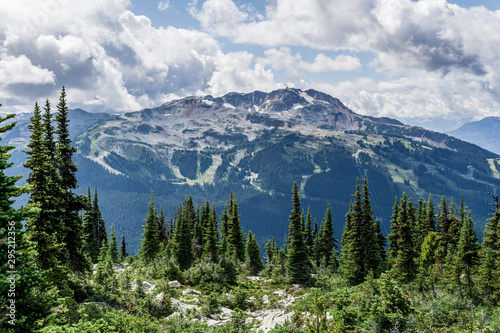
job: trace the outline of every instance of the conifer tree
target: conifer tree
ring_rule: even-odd
[[[448,253],[448,247],[451,242],[450,235],[449,231],[451,223],[451,219],[448,212],[448,207],[447,202],[445,197],[443,196],[440,203],[438,210],[437,229],[438,233],[437,242],[438,240],[437,259],[441,265],[445,263],[446,257]]]
[[[361,222],[363,226],[363,235],[362,239],[365,245],[364,250],[364,260],[363,265],[367,275],[371,270],[377,278],[380,273],[381,273],[384,266],[384,263],[382,259],[382,251],[379,245],[378,236],[371,206],[370,194],[368,188],[368,182],[367,175],[366,172],[363,179],[362,192],[361,191],[362,199],[362,214],[360,215],[362,218]]]
[[[58,210],[60,206],[60,185],[57,179],[54,166],[45,150],[44,130],[41,119],[41,112],[36,102],[33,116],[30,118],[31,122],[28,126],[31,132],[27,153],[28,157],[24,166],[30,169],[30,174],[27,180],[30,187],[29,199],[27,209],[34,212],[27,218],[26,229],[29,240],[33,242],[35,253],[35,262],[41,270],[51,269],[49,280],[55,283],[67,280],[67,272],[65,254],[63,241],[65,229],[63,222],[59,217]]]
[[[311,261],[317,266],[321,265],[320,264],[320,256],[321,252],[320,239],[320,234],[317,221],[316,222],[316,218],[314,221],[314,225],[312,233],[312,236],[313,246],[309,253],[311,254]]]
[[[308,253],[303,234],[301,224],[300,198],[298,192],[298,187],[296,182],[294,182],[292,193],[293,191],[292,200],[292,210],[289,219],[289,232],[288,236],[289,242],[289,246],[287,252],[287,260],[286,265],[289,271],[291,281],[295,283],[305,283],[309,278],[309,264]]]
[[[251,275],[255,275],[259,273],[264,267],[260,253],[260,248],[255,238],[255,235],[249,230],[246,242],[246,265],[248,270]]]
[[[277,265],[276,264],[276,258],[278,250],[274,237],[271,238],[273,239],[268,240],[265,246],[266,252],[266,266],[268,267]]]
[[[207,224],[204,236],[204,252],[207,257],[213,262],[215,262],[217,258],[218,252],[218,234],[217,225],[218,225],[216,213],[214,206],[210,213],[208,217],[208,224]]]
[[[489,219],[486,227],[480,252],[481,264],[479,270],[479,274],[481,287],[484,292],[495,300],[500,299],[500,282],[498,278],[500,274],[500,210],[497,210],[492,218]]]
[[[221,215],[220,220],[221,220],[220,224],[220,232],[221,236],[220,251],[221,255],[225,256],[228,250],[228,231],[229,217],[227,209],[227,207],[225,207]]]
[[[103,245],[108,241],[106,228],[104,218],[103,220],[102,214],[99,207],[98,194],[97,187],[95,187],[94,198],[92,204],[92,222],[94,226],[95,230],[95,234],[97,239],[97,243],[99,248],[99,253]]]
[[[432,199],[431,194],[429,194],[427,204],[427,216],[426,223],[429,233],[430,231],[434,232],[436,231],[435,216],[435,212],[434,205]]]
[[[308,207],[306,218],[305,231],[305,237],[307,246],[309,250],[309,254],[312,251],[314,242],[313,233],[313,228],[310,207]]]
[[[472,273],[474,272],[479,260],[479,250],[480,246],[477,242],[478,238],[474,229],[474,223],[472,219],[471,212],[469,211],[466,216],[462,216],[463,222],[460,231],[460,235],[451,269],[452,279],[458,285],[460,292],[462,289],[462,278],[465,274],[465,280],[467,284],[467,292],[469,297],[472,297],[473,285]],[[466,208],[462,200],[461,208],[466,211]]]
[[[147,216],[145,220],[146,224],[144,226],[143,238],[141,244],[141,248],[139,252],[142,260],[146,262],[151,262],[156,256],[160,250],[160,233],[156,208],[154,206],[154,195],[152,190],[151,192],[151,201],[148,206],[148,211]]]
[[[427,215],[426,204],[421,197],[418,202],[418,205],[416,217],[416,222],[414,226],[413,236],[415,244],[415,249],[418,254],[422,244],[429,231],[427,224]]]
[[[381,228],[381,223],[380,219],[377,218],[375,222],[375,231],[377,236],[377,240],[378,248],[383,264],[382,268],[381,266],[381,271],[384,271],[385,267],[386,257],[386,249],[385,251],[386,245],[386,238],[383,234]]]
[[[240,224],[240,216],[238,213],[238,207],[234,196],[231,191],[230,195],[229,208],[229,215],[227,231],[227,253],[228,257],[243,262],[245,257],[245,247],[242,230]]]
[[[64,236],[64,240],[69,257],[69,262],[73,270],[81,271],[87,269],[84,257],[82,251],[82,227],[78,212],[85,208],[85,198],[82,196],[77,196],[73,191],[78,187],[76,175],[77,168],[76,164],[72,161],[73,154],[77,152],[76,148],[72,146],[72,142],[70,138],[69,127],[68,107],[66,101],[66,93],[63,85],[57,109],[58,111],[56,118],[57,128],[55,132],[58,137],[56,144],[57,151],[56,158],[56,164],[59,172],[61,189],[63,191],[61,200],[63,213],[62,218],[65,230]]]
[[[175,245],[174,250],[174,254],[181,270],[186,270],[191,266],[193,259],[192,232],[193,218],[193,213],[192,200],[186,199],[183,207],[179,212],[175,229],[174,234],[174,241]]]
[[[99,252],[100,247],[97,236],[96,227],[94,219],[94,213],[93,211],[91,194],[89,185],[88,189],[87,200],[88,207],[83,216],[82,237],[84,252],[86,252],[90,259],[92,263],[97,263]]]
[[[396,195],[395,200],[393,207],[391,219],[391,231],[388,236],[388,246],[389,244],[387,263],[387,267],[392,267],[392,266],[397,255],[398,250],[397,235],[396,231],[399,227],[398,228],[399,204],[399,200]]]
[[[35,213],[21,209],[16,209],[12,207],[15,198],[22,192],[15,184],[22,176],[6,176],[5,171],[13,164],[8,162],[13,146],[0,146],[0,267],[2,274],[0,281],[0,306],[4,312],[0,321],[0,330],[6,332],[32,332],[39,328],[44,319],[52,313],[52,308],[55,304],[55,298],[51,291],[52,287],[45,279],[45,273],[39,270],[30,254],[33,250],[33,244],[29,242],[23,229],[23,219],[29,214]],[[5,133],[14,127],[16,123],[0,126],[0,133]],[[0,123],[12,118],[13,114],[0,118]],[[11,294],[11,284],[15,280],[15,297]],[[15,317],[14,321],[10,311],[13,307],[15,311]],[[15,249],[15,259],[11,257],[13,249]],[[11,301],[16,300],[13,306]]]
[[[114,225],[112,225],[110,239],[109,247],[108,249],[110,258],[113,264],[114,263],[118,263],[118,245],[115,228],[114,229]]]
[[[407,199],[406,193],[403,193],[403,197],[401,199],[397,221],[397,229],[391,231],[391,234],[395,233],[397,248],[396,256],[391,269],[393,275],[399,280],[406,283],[414,279],[417,269],[415,259],[417,256],[417,252],[415,251],[414,242],[412,238],[412,229],[413,231],[412,223],[413,219],[411,215],[413,210],[411,208],[412,204],[410,200]]]
[[[124,262],[123,261],[128,255],[126,251],[126,246],[125,237],[122,233],[122,237],[120,249],[120,262]]]
[[[326,258],[319,260],[324,260],[328,265],[328,261],[332,255],[332,254],[337,247],[338,240],[333,237],[334,234],[332,213],[330,204],[329,203],[327,209],[325,213],[325,217],[321,226],[319,238],[320,246],[320,257]]]

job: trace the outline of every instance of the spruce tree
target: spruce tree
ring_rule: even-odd
[[[225,256],[227,254],[228,248],[228,231],[229,217],[227,209],[227,207],[224,207],[224,209],[221,215],[220,220],[221,220],[220,225],[220,238],[221,236],[220,245],[220,251],[221,255]]]
[[[95,187],[94,198],[92,204],[92,218],[95,230],[95,234],[96,236],[99,249],[99,253],[102,246],[108,241],[106,228],[104,218],[103,220],[102,214],[99,207],[98,194],[97,187]]]
[[[305,283],[309,278],[309,264],[308,253],[303,234],[301,223],[300,198],[298,192],[298,187],[296,182],[294,182],[292,193],[293,191],[292,200],[292,210],[289,219],[289,232],[288,236],[289,242],[289,246],[287,252],[287,258],[286,265],[288,269],[291,282],[296,283]]]
[[[156,256],[160,250],[160,232],[158,222],[158,218],[156,209],[154,206],[154,195],[152,190],[151,192],[151,201],[148,205],[148,211],[147,216],[145,220],[146,224],[144,226],[143,238],[141,242],[141,248],[139,252],[141,259],[145,262],[151,262]]]
[[[306,243],[310,254],[312,250],[314,242],[313,236],[313,232],[312,219],[311,214],[310,207],[308,207],[307,211],[305,229],[305,235]]]
[[[0,281],[0,305],[5,313],[0,321],[0,330],[4,332],[32,332],[40,328],[44,319],[50,315],[55,304],[55,298],[51,291],[52,287],[46,280],[45,273],[39,270],[30,254],[33,250],[33,243],[29,242],[22,222],[28,215],[36,212],[13,208],[14,198],[20,195],[21,191],[15,184],[22,176],[6,176],[5,171],[13,164],[8,162],[13,146],[0,146],[0,268],[3,275]],[[16,123],[0,126],[0,133],[5,133],[14,127]],[[12,114],[5,117],[0,117],[1,123],[15,116]],[[11,284],[15,280],[15,295],[11,294]],[[10,312],[11,307],[15,309],[15,321]],[[15,248],[15,258],[11,257]],[[14,299],[16,304],[11,305]]]
[[[393,207],[391,219],[390,224],[391,222],[391,231],[388,236],[388,246],[389,244],[387,263],[387,267],[392,267],[394,261],[397,256],[398,250],[397,235],[396,230],[400,227],[398,226],[399,206],[399,200],[396,195],[395,200]]]
[[[500,282],[498,278],[500,274],[500,210],[497,210],[492,218],[488,219],[489,222],[487,223],[480,252],[481,264],[479,270],[480,283],[482,290],[496,301],[500,300]]]
[[[435,212],[434,205],[432,199],[431,194],[429,194],[427,204],[427,215],[426,224],[429,232],[435,232],[436,230],[435,216]]]
[[[255,235],[249,230],[246,242],[246,266],[248,271],[251,275],[255,275],[259,273],[264,267],[260,253],[260,248],[255,238]]]
[[[82,239],[84,251],[90,259],[92,263],[97,263],[98,258],[99,254],[99,250],[100,246],[97,238],[96,227],[94,221],[94,215],[92,205],[92,201],[90,189],[90,185],[88,188],[87,201],[87,208],[83,216],[82,235]]]

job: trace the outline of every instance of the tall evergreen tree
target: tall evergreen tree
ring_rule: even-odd
[[[154,195],[152,190],[151,192],[151,200],[148,206],[148,211],[147,216],[145,220],[146,224],[144,226],[143,238],[141,244],[141,248],[139,252],[142,260],[146,262],[151,262],[156,256],[160,250],[160,233],[156,208],[154,206]]]
[[[259,273],[264,267],[260,253],[260,248],[257,242],[254,234],[249,230],[246,242],[246,265],[248,270],[251,275],[255,275]]]
[[[120,249],[120,262],[124,262],[123,261],[128,255],[126,250],[126,246],[125,237],[122,233],[122,237]]]
[[[228,233],[229,215],[227,209],[227,207],[225,207],[221,215],[220,220],[221,220],[220,225],[220,237],[221,235],[220,251],[221,255],[225,256],[227,254],[228,248]]]
[[[63,212],[62,217],[65,229],[64,240],[69,258],[69,262],[73,270],[77,270],[81,271],[87,268],[82,251],[82,227],[78,212],[85,208],[85,198],[82,196],[78,196],[72,191],[78,187],[76,175],[77,168],[76,164],[72,161],[73,154],[77,152],[76,148],[72,146],[72,142],[70,138],[69,127],[68,107],[66,101],[66,93],[63,85],[57,108],[58,112],[56,116],[57,127],[56,132],[58,138],[56,142],[57,151],[56,160],[56,164],[59,172],[61,188],[63,192],[61,200]]]
[[[228,257],[235,259],[243,263],[245,256],[245,246],[243,237],[244,235],[241,228],[240,221],[240,216],[238,213],[238,207],[234,196],[231,191],[230,195],[229,208],[229,216],[227,232],[227,253]]]
[[[175,256],[181,270],[185,270],[189,268],[193,261],[192,231],[193,227],[193,216],[192,212],[194,211],[192,204],[192,200],[186,199],[183,207],[179,212],[175,229],[174,234],[174,244],[175,242],[174,252]]]
[[[305,283],[309,278],[309,264],[308,253],[303,234],[302,227],[300,205],[300,198],[298,192],[298,187],[296,182],[294,182],[292,193],[293,191],[292,200],[292,210],[289,219],[289,245],[287,253],[287,260],[286,264],[289,271],[291,281],[295,283]]]
[[[489,219],[485,230],[482,245],[480,252],[481,264],[479,270],[480,283],[482,290],[496,301],[500,300],[500,282],[498,278],[500,274],[500,210],[497,210],[492,218]]]
[[[327,209],[325,213],[325,217],[321,226],[319,237],[320,247],[320,257],[323,257],[325,259],[319,259],[325,261],[328,266],[328,262],[332,255],[332,254],[337,247],[338,240],[333,237],[334,233],[333,224],[333,220],[331,206],[332,205],[328,204]]]
[[[427,227],[429,232],[435,232],[436,230],[435,216],[435,212],[434,205],[432,199],[431,194],[429,194],[427,204],[427,217],[426,221]]]
[[[103,245],[108,241],[106,228],[104,219],[103,218],[99,206],[98,194],[97,187],[95,187],[94,196],[92,204],[92,219],[95,230],[95,234],[97,239],[97,243],[99,248],[99,253]]]
[[[213,262],[215,262],[217,258],[218,252],[218,231],[217,227],[218,225],[216,213],[214,205],[208,217],[208,223],[206,226],[204,237],[204,252],[207,257]]]
[[[308,207],[306,218],[305,231],[305,237],[307,246],[309,250],[309,254],[310,253],[312,252],[314,240],[313,235],[313,228],[310,207]]]
[[[412,225],[413,218],[412,217],[411,200],[407,199],[406,193],[403,193],[403,197],[401,199],[397,221],[397,229],[391,231],[391,233],[395,233],[397,248],[396,256],[392,265],[391,271],[393,276],[394,276],[399,280],[406,283],[414,279],[417,272],[417,268],[415,259],[417,255],[412,237],[413,226]]]
[[[393,207],[391,219],[391,231],[388,236],[388,246],[389,244],[387,263],[387,267],[392,267],[393,264],[398,252],[398,248],[397,235],[396,231],[399,227],[398,226],[398,219],[400,206],[399,205],[399,200],[396,195],[395,200]]]
[[[0,320],[0,330],[4,332],[32,332],[39,329],[45,318],[52,314],[52,308],[55,304],[55,298],[51,293],[52,286],[45,279],[45,273],[40,271],[33,261],[31,254],[34,245],[29,242],[23,229],[23,220],[28,214],[35,213],[20,209],[16,209],[12,207],[15,198],[22,192],[15,184],[22,176],[6,176],[5,171],[13,164],[8,162],[13,146],[0,146],[0,267],[2,274],[0,281],[0,307],[5,311]],[[0,126],[0,133],[5,133],[14,127],[16,123]],[[12,118],[13,114],[0,118],[0,123]],[[15,280],[15,295],[12,295],[11,284]],[[13,307],[15,311],[15,319],[9,312]],[[9,256],[15,248],[15,260]],[[15,300],[14,305],[11,303]]]
[[[94,217],[95,216],[92,205],[92,201],[90,189],[90,185],[88,188],[87,201],[88,206],[83,216],[82,235],[83,246],[84,250],[89,257],[92,263],[97,263],[99,252],[100,245],[97,236],[97,229]]]
[[[29,199],[27,208],[34,212],[27,218],[26,229],[29,240],[33,242],[35,251],[35,261],[39,268],[43,270],[51,269],[49,280],[56,283],[67,280],[66,258],[65,245],[63,241],[65,229],[58,210],[61,205],[60,198],[60,185],[56,177],[55,168],[45,150],[44,130],[41,118],[41,112],[36,102],[33,115],[30,119],[31,123],[27,126],[31,132],[28,149],[24,152],[28,155],[24,166],[30,169],[30,174],[27,180],[30,187]]]
[[[110,258],[113,263],[118,263],[118,257],[119,259],[118,250],[118,245],[115,228],[114,229],[114,225],[113,224],[111,230],[109,247],[108,249]]]

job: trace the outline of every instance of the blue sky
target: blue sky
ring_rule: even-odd
[[[320,90],[339,98],[352,110],[361,114],[396,118],[406,123],[443,131],[452,130],[467,121],[488,116],[500,116],[500,59],[497,48],[500,43],[500,1],[487,0],[349,0],[273,0],[265,1],[223,0],[171,1],[106,0],[79,2],[67,0],[20,0],[0,3],[0,100],[2,113],[32,111],[34,101],[55,100],[62,85],[66,86],[71,106],[93,111],[122,112],[157,106],[169,100],[192,95],[222,95],[229,92],[269,91],[285,87]]]

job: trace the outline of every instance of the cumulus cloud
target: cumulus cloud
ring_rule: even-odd
[[[170,1],[168,0],[164,1],[162,1],[158,2],[157,6],[158,10],[163,11],[165,11],[169,9],[170,5]]]
[[[65,84],[71,104],[93,110],[129,111],[158,105],[176,96],[211,93],[215,94],[266,87],[270,89],[278,87],[274,82],[272,72],[247,52],[224,54],[218,41],[205,32],[167,27],[154,28],[148,17],[135,14],[128,10],[130,3],[125,0],[102,0],[98,2],[71,2],[67,0],[19,0],[6,7],[0,14],[0,84],[8,93],[2,95],[4,108],[17,109],[29,99],[28,110],[36,99],[56,98],[61,86]],[[160,7],[165,8],[169,2],[161,2]],[[232,23],[240,22],[238,17]]]

